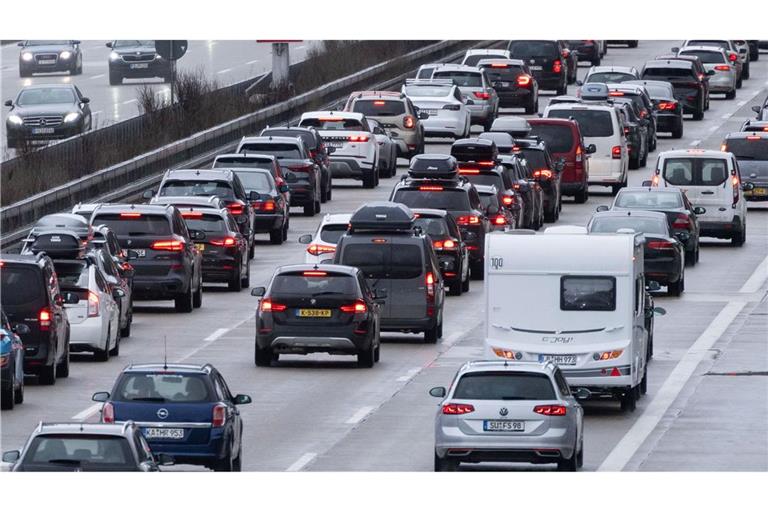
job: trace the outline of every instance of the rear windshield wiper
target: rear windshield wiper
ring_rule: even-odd
[[[312,294],[311,297],[316,297],[326,295],[346,295],[342,292],[334,291],[322,291],[324,292],[320,292]]]
[[[520,396],[502,396],[501,399],[504,400],[529,400],[532,398]]]
[[[142,401],[161,402],[165,402],[166,400],[165,398],[161,397],[136,397],[131,399],[131,400],[136,401]]]
[[[50,464],[69,465],[81,465],[83,461],[75,459],[53,459],[46,461]]]
[[[138,232],[129,232],[128,235],[131,236],[145,236],[150,235],[153,233],[144,232],[140,232],[136,231]]]

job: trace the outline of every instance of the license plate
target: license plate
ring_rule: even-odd
[[[130,65],[130,69],[144,69],[148,68],[148,63],[136,63]]]
[[[146,428],[144,432],[145,437],[149,439],[183,439],[184,435],[184,429],[170,428]]]
[[[525,421],[501,420],[485,420],[483,426],[483,430],[489,432],[519,432],[525,430]]]
[[[768,188],[755,188],[751,191],[747,191],[751,193],[748,195],[759,196],[763,196],[768,195]]]
[[[53,134],[55,130],[51,127],[46,127],[44,128],[33,128],[32,131],[33,134]]]
[[[331,318],[331,309],[301,309],[297,312],[299,317],[322,318]]]
[[[328,141],[330,142],[326,142],[326,145],[330,147],[337,148],[341,148],[345,145],[344,144],[343,142],[334,142]]]
[[[203,252],[205,249],[205,244],[196,243],[195,246],[200,252]]]
[[[496,82],[494,85],[497,87],[503,88],[507,88],[510,87],[511,83],[509,82],[503,81],[501,82]]]
[[[540,71],[544,68],[541,66],[529,66],[529,69],[533,71]]]
[[[136,252],[138,256],[139,257],[143,258],[146,254],[146,250],[144,249],[135,249]]]
[[[576,365],[577,359],[576,355],[551,355],[539,354],[539,362],[550,361],[558,365]]]
[[[420,110],[431,116],[433,115],[437,115],[438,114],[438,110],[436,109],[422,109]]]
[[[52,65],[56,63],[56,60],[39,60],[38,63],[42,65]]]

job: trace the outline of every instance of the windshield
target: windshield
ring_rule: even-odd
[[[159,196],[217,196],[227,199],[234,199],[234,193],[229,183],[221,181],[183,180],[168,180],[163,185],[159,192]]]
[[[25,46],[71,46],[71,41],[69,40],[25,40]]]
[[[511,41],[508,48],[512,58],[537,57],[543,57],[556,58],[559,56],[559,52],[555,43],[546,41]]]
[[[75,96],[73,90],[69,88],[53,87],[51,88],[40,88],[26,89],[21,91],[16,101],[17,105],[22,106],[53,104],[71,104],[75,103]]]
[[[658,78],[663,80],[668,78],[677,79],[694,79],[694,74],[691,68],[687,68],[652,67],[644,69],[642,78]]]
[[[612,117],[610,112],[603,110],[557,109],[553,109],[548,111],[547,117],[567,119],[571,117],[578,122],[581,133],[583,137],[611,137],[614,133]]]
[[[239,178],[244,188],[248,191],[255,191],[268,193],[274,191],[273,181],[270,172],[238,171],[236,170],[235,173]]]
[[[452,189],[437,190],[401,189],[396,192],[393,198],[394,202],[402,203],[411,208],[428,208],[452,211],[470,211],[470,206],[468,196],[466,192],[462,189]]]
[[[318,272],[325,275],[311,276],[305,276],[301,273],[284,274],[276,276],[270,288],[270,293],[273,297],[277,296],[282,297],[288,296],[309,297],[320,294],[327,295],[357,296],[356,280],[352,275]]]
[[[348,228],[348,224],[326,224],[321,228],[320,235],[320,239],[324,242],[334,244],[338,244],[339,241],[342,235],[346,232]]]
[[[703,64],[714,64],[725,63],[726,61],[724,54],[721,52],[698,50],[687,50],[685,51],[681,51],[678,55],[692,56],[696,56],[700,59]]]
[[[745,138],[735,139],[728,139],[724,150],[733,153],[738,159],[751,160],[759,160],[764,161],[768,160],[768,138],[758,138],[752,139]]]
[[[728,177],[727,160],[720,158],[669,158],[664,160],[664,166],[662,174],[666,182],[672,185],[681,186],[717,186],[723,184]]]
[[[219,215],[204,215],[200,217],[192,217],[184,216],[185,223],[189,229],[196,230],[200,230],[209,233],[223,233],[228,231],[225,221]]]
[[[556,396],[551,380],[547,375],[535,373],[522,373],[503,371],[505,372],[473,372],[462,376],[457,384],[452,398],[470,400],[555,400]]]
[[[118,383],[112,399],[119,402],[134,402],[138,401],[155,402],[179,402],[183,403],[198,402],[212,402],[216,399],[207,382],[207,376],[199,374],[179,374],[169,370],[161,373],[145,372],[127,372],[122,375]]]
[[[660,191],[656,192],[638,191],[620,192],[615,201],[614,206],[624,208],[651,209],[671,209],[680,208],[683,206],[679,191]]]
[[[570,126],[559,125],[555,124],[532,124],[531,135],[538,136],[546,142],[547,146],[552,153],[566,153],[570,151],[574,144],[574,139],[572,130]]]
[[[480,73],[467,71],[442,71],[438,70],[433,73],[433,78],[440,79],[449,79],[453,80],[454,84],[460,87],[482,87],[482,78]]]
[[[36,436],[31,442],[24,459],[21,464],[23,469],[32,470],[46,469],[60,471],[68,466],[73,466],[83,470],[129,470],[136,469],[136,464],[127,439],[117,436],[78,434],[49,434]]]
[[[443,218],[436,218],[418,217],[414,223],[414,225],[420,227],[425,234],[436,239],[442,239],[450,236],[447,224]]]
[[[560,309],[566,311],[614,311],[616,304],[616,282],[614,277],[606,276],[562,276],[561,283]]]
[[[450,96],[451,91],[451,87],[447,86],[405,86],[405,94],[410,97],[445,97]]]
[[[586,81],[590,83],[620,83],[631,80],[637,80],[636,76],[628,73],[620,72],[599,72],[590,74]]]
[[[609,216],[596,218],[592,221],[589,227],[590,232],[599,233],[615,233],[620,229],[627,228],[631,229],[638,233],[655,234],[664,236],[668,236],[667,222],[666,219],[656,219],[631,216],[623,216],[619,217]]]
[[[356,119],[350,119],[327,117],[329,118],[305,118],[300,121],[299,126],[304,127],[314,127],[320,130],[331,131],[366,131],[360,121]]]
[[[213,168],[232,168],[236,167],[247,168],[256,168],[270,170],[272,169],[272,160],[268,159],[249,158],[231,157],[225,157],[221,158],[217,158],[214,163]]]
[[[295,144],[285,143],[250,143],[244,144],[240,147],[240,151],[247,151],[269,155],[276,157],[278,160],[283,159],[301,159],[302,157],[299,147]]]
[[[388,117],[399,116],[405,114],[405,104],[401,101],[397,101],[377,99],[378,100],[358,100],[354,102],[353,111],[372,117]]]
[[[155,47],[155,40],[118,40],[113,42],[113,48],[138,47]]]
[[[119,214],[106,214],[99,215],[93,220],[94,225],[106,224],[118,237],[153,235],[167,236],[171,234],[170,223],[168,219],[164,216],[158,215],[143,215],[141,214],[137,217],[124,217]]]

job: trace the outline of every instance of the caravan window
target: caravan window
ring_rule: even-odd
[[[560,304],[561,310],[568,311],[614,311],[616,307],[616,281],[614,277],[608,276],[562,276],[561,280],[560,293]]]

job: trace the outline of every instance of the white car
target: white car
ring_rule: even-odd
[[[471,124],[471,115],[466,102],[458,88],[452,80],[408,79],[401,90],[421,112],[430,115],[427,119],[421,120],[426,136],[465,138],[469,136]]]
[[[65,309],[70,325],[70,352],[92,352],[96,361],[107,361],[111,355],[119,355],[120,329],[120,309],[116,300],[122,299],[124,291],[109,286],[104,276],[95,264],[88,259],[56,261],[55,266],[60,286],[63,291],[74,293],[81,298],[77,304],[65,304]]]
[[[588,71],[582,83],[590,83],[594,82],[605,83],[621,83],[627,81],[640,79],[640,75],[638,71],[635,67],[627,66],[591,66]],[[583,85],[578,80],[576,85]]]
[[[652,181],[652,186],[662,188],[671,187],[684,189],[686,195],[694,207],[704,207],[705,213],[698,215],[700,226],[700,235],[713,237],[730,239],[733,245],[742,246],[746,239],[747,209],[746,201],[742,189],[742,180],[735,156],[729,152],[697,149],[667,151],[660,153]]]
[[[510,59],[510,54],[509,50],[495,49],[468,49],[466,52],[461,64],[467,66],[477,66],[480,60],[489,59]]]
[[[679,49],[678,56],[695,56],[699,58],[707,72],[712,72],[715,74],[709,75],[709,85],[710,93],[725,93],[726,99],[732,99],[736,97],[737,81],[737,71],[735,65],[729,61],[725,51],[721,47],[705,46],[690,46]]]
[[[333,178],[349,178],[363,181],[363,188],[373,188],[377,186],[379,181],[379,146],[365,115],[360,113],[339,111],[316,111],[302,114],[298,126],[316,128],[323,139],[325,145],[333,151],[330,155],[330,167]]]
[[[394,176],[397,170],[397,165],[398,145],[387,133],[379,121],[369,118],[368,122],[374,136],[379,146],[379,156],[378,165],[380,177],[388,178]]]
[[[309,234],[303,235],[299,238],[299,243],[308,244],[305,256],[305,263],[311,264],[332,263],[334,258],[337,244],[342,235],[347,231],[351,217],[351,213],[340,213],[338,214],[326,214],[317,229],[314,235]]]

